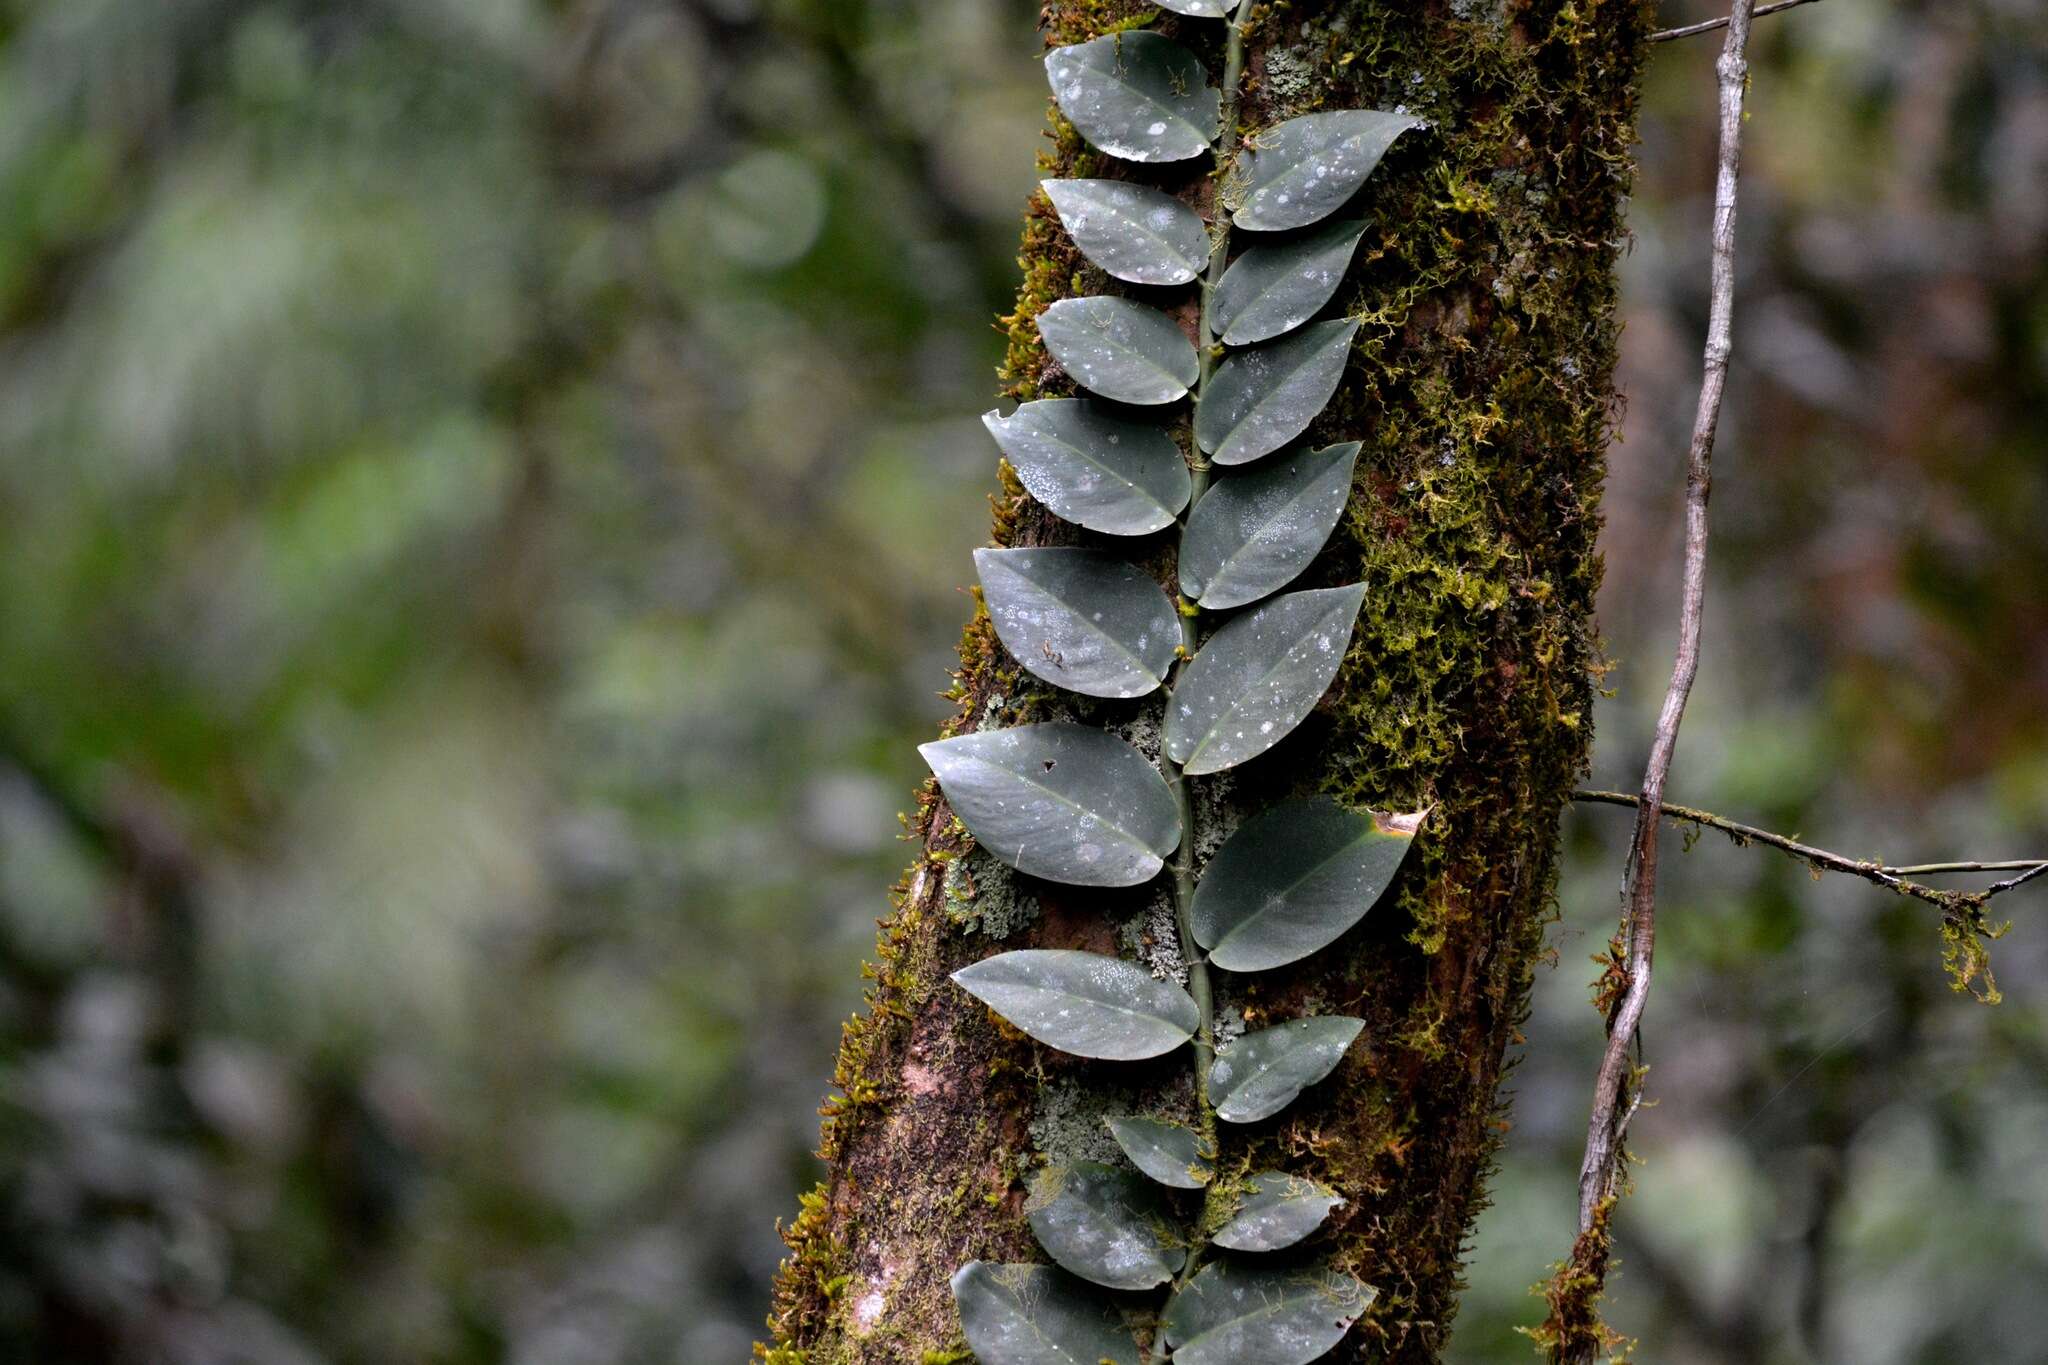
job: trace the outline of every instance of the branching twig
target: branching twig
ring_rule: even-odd
[[[1607,1044],[1596,1084],[1580,1178],[1577,1262],[1586,1248],[1594,1263],[1578,1267],[1582,1307],[1599,1294],[1607,1261],[1604,1247],[1592,1249],[1590,1236],[1603,1208],[1619,1190],[1623,1117],[1631,1111],[1629,1051],[1648,995],[1655,936],[1655,892],[1662,797],[1686,703],[1698,669],[1704,595],[1712,453],[1731,347],[1735,210],[1747,65],[1745,54],[1754,0],[1735,0],[1726,40],[1716,66],[1719,84],[1719,150],[1712,235],[1710,311],[1703,357],[1703,379],[1687,457],[1685,553],[1678,648],[1645,771],[1623,895],[1623,988],[1609,1018]],[[1558,1356],[1568,1361],[1590,1360],[1599,1340],[1577,1335],[1558,1343]]]
[[[1663,42],[1698,35],[1728,26],[1731,18],[1723,17],[1694,24],[1654,32],[1647,37],[1649,42]],[[1753,17],[1760,17],[1812,2],[1814,0],[1777,0],[1777,3],[1756,6],[1752,12]]]
[[[1965,861],[1895,866],[1872,860],[1854,859],[1703,810],[1662,803],[1660,810],[1663,820],[1687,823],[1725,833],[1737,844],[1761,843],[1799,859],[1817,869],[1858,877],[1898,893],[1918,899],[1950,912],[1975,906],[2048,871],[2048,859]],[[1975,892],[1940,889],[1912,881],[1907,877],[2016,870],[2022,873]],[[1575,790],[1574,801],[1641,808],[1642,798],[1626,792]]]

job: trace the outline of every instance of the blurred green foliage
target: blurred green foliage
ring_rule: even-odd
[[[936,717],[995,454],[981,431],[1044,94],[1022,0],[0,0],[0,1356],[43,1362],[708,1362],[744,1359],[800,1187],[835,1036],[901,850],[894,825]],[[1861,854],[2014,856],[2048,843],[2048,141],[2048,20],[2030,0],[1837,0],[1760,22],[1706,666],[1672,794]],[[2048,1267],[2048,909],[2016,893],[1995,1012],[1946,993],[1924,909],[1709,841],[1669,869],[1637,1194],[1622,1218],[1616,1317],[1666,1362],[2046,1360]],[[1620,668],[1600,723],[1600,784],[1632,784],[1669,654],[1680,451],[1704,313],[1712,38],[1654,56],[1627,274],[1629,412],[1610,487],[1605,628]],[[1454,1360],[1523,1360],[1530,1286],[1563,1251],[1597,1034],[1582,962],[1610,930],[1625,818],[1575,813],[1561,969],[1541,981],[1497,1204],[1481,1223]]]

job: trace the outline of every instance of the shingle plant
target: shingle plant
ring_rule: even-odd
[[[1301,438],[1337,390],[1358,322],[1314,319],[1334,297],[1367,225],[1342,214],[1396,138],[1421,122],[1395,111],[1316,112],[1236,137],[1248,0],[1160,0],[1167,10],[1228,25],[1220,86],[1188,48],[1142,28],[1052,50],[1045,63],[1059,109],[1092,146],[1127,162],[1206,162],[1221,181],[1213,223],[1162,190],[1114,179],[1048,180],[1044,189],[1079,252],[1111,277],[1152,290],[1200,289],[1198,345],[1167,312],[1130,297],[1078,297],[1050,304],[1037,319],[1044,347],[1088,397],[1040,399],[984,421],[1026,488],[1056,516],[1107,537],[1145,537],[1180,523],[1176,600],[1127,558],[1098,547],[984,549],[975,555],[987,608],[1003,644],[1032,675],[1087,697],[1134,699],[1165,693],[1159,760],[1103,728],[1062,720],[965,734],[922,746],[954,813],[988,854],[1031,876],[1084,887],[1135,887],[1170,870],[1185,986],[1132,962],[1093,952],[1035,949],[1004,952],[962,968],[952,979],[1032,1039],[1079,1057],[1130,1062],[1192,1046],[1194,1124],[1131,1114],[1108,1123],[1131,1168],[1082,1161],[1041,1172],[1026,1205],[1032,1230],[1054,1265],[967,1263],[952,1278],[964,1336],[984,1365],[1141,1365],[1303,1365],[1333,1347],[1374,1300],[1376,1289],[1298,1249],[1343,1201],[1334,1190],[1279,1170],[1231,1175],[1220,1132],[1271,1117],[1333,1072],[1365,1026],[1358,1018],[1311,1014],[1215,1044],[1211,968],[1250,974],[1301,960],[1330,945],[1366,913],[1391,884],[1423,818],[1355,812],[1323,797],[1287,799],[1245,820],[1197,874],[1191,780],[1258,759],[1306,718],[1340,669],[1367,585],[1284,591],[1328,540],[1349,498],[1358,442],[1309,449]],[[1173,432],[1190,399],[1194,450],[1184,457]]]

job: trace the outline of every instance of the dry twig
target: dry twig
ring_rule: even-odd
[[[1728,26],[1731,18],[1723,17],[1684,26],[1654,32],[1647,37],[1649,42],[1664,42],[1709,32]],[[1753,17],[1761,17],[1812,2],[1814,0],[1779,0],[1775,3],[1758,6],[1753,10]]]
[[[1854,859],[1706,811],[1667,803],[1660,806],[1660,818],[1717,830],[1739,844],[1758,843],[1780,850],[1819,870],[1851,875],[1950,912],[1981,904],[2048,871],[2048,858],[1989,861],[1958,861],[1896,866],[1873,860]],[[1976,892],[1940,889],[1912,881],[1908,877],[1999,871],[2020,872]],[[1583,790],[1572,793],[1574,802],[1641,808],[1642,798],[1629,793]]]

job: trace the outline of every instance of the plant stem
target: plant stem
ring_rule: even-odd
[[[1199,1133],[1212,1158],[1218,1155],[1217,1120],[1209,1095],[1208,1075],[1215,1056],[1213,990],[1207,963],[1193,937],[1191,915],[1196,886],[1194,856],[1197,828],[1187,778],[1178,764],[1162,755],[1162,765],[1180,817],[1182,838],[1173,863],[1176,926],[1180,950],[1189,972],[1189,991],[1198,1008],[1198,1029],[1194,1044],[1194,1079]],[[1193,394],[1197,404],[1214,371],[1220,350],[1213,324],[1213,296],[1227,265],[1230,222],[1219,192],[1207,271],[1201,285],[1198,379]],[[1239,90],[1244,64],[1244,32],[1253,0],[1241,0],[1229,21],[1220,109],[1221,127],[1216,154],[1218,170],[1226,169],[1236,148]],[[1208,1235],[1225,1213],[1213,1177],[1204,1202],[1199,1237],[1191,1248],[1178,1282],[1184,1284],[1194,1276]],[[1198,644],[1199,606],[1181,592],[1177,599],[1182,638],[1181,658],[1176,662],[1172,682],[1176,687]],[[1191,440],[1191,492],[1187,508],[1188,516],[1208,489],[1212,465],[1198,443]]]

